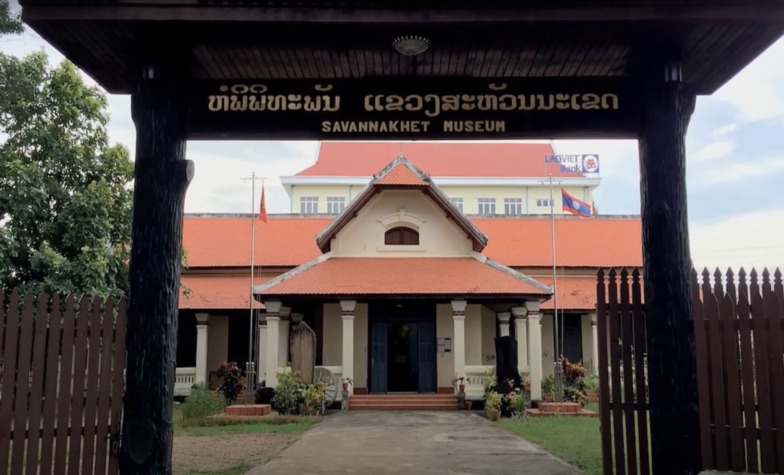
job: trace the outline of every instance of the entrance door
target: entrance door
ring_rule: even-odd
[[[371,330],[371,369],[370,392],[387,392],[387,323],[373,323]]]
[[[418,342],[419,392],[435,392],[435,328],[433,323],[419,323]]]
[[[390,323],[388,330],[388,392],[414,392],[418,391],[419,360],[418,356],[419,352],[417,333],[417,323]]]

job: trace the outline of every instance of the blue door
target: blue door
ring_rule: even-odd
[[[387,323],[373,323],[371,331],[371,365],[370,392],[387,392]]]
[[[435,341],[434,323],[418,323],[418,346],[419,380],[419,392],[435,392]]]

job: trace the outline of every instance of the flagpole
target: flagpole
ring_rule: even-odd
[[[557,292],[556,269],[556,258],[555,237],[554,214],[553,180],[552,177],[552,173],[549,177],[550,205],[551,225],[551,248],[552,258],[553,280],[554,321],[555,342],[554,361],[558,362],[560,355],[558,313]]]
[[[248,359],[246,362],[246,396],[245,404],[251,404],[256,402],[251,400],[252,395],[255,394],[255,359],[253,355],[253,346],[255,325],[254,310],[253,306],[254,298],[255,256],[255,181],[262,178],[257,178],[254,171],[249,178],[242,178],[243,181],[251,180],[251,199],[250,218],[251,222],[250,245],[250,274],[249,297],[249,334]]]

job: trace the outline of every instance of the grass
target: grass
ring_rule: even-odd
[[[529,441],[539,445],[552,454],[583,470],[589,475],[600,475],[602,470],[601,449],[601,444],[598,418],[571,417],[565,416],[548,417],[502,420],[499,424],[503,428]],[[586,409],[597,411],[597,404],[587,404]]]
[[[245,420],[238,418],[225,419],[213,417],[184,420],[181,410],[175,407],[174,416],[174,436],[218,436],[232,434],[274,433],[278,434],[298,435],[303,433],[313,425],[319,422],[319,418],[314,416],[275,416],[258,419],[249,419]]]
[[[245,473],[250,470],[251,466],[246,463],[241,463],[232,467],[211,471],[206,471],[194,470],[187,472],[187,475],[240,475]]]

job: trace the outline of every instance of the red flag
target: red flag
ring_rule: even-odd
[[[265,193],[264,186],[262,183],[262,189],[260,207],[260,211],[259,218],[262,222],[267,223],[267,217],[266,206]]]

